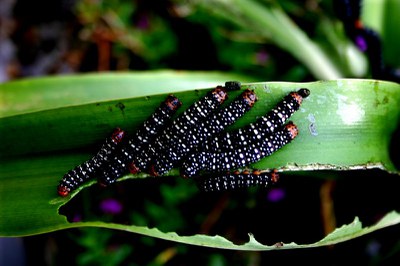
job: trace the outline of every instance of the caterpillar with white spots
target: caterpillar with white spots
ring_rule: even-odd
[[[200,190],[206,192],[223,191],[239,189],[243,188],[247,188],[255,186],[260,187],[267,187],[271,185],[276,183],[279,179],[279,175],[276,169],[271,170],[273,171],[267,171],[265,172],[257,170],[250,171],[246,170],[242,172],[238,171],[235,171],[231,173],[222,174],[218,174],[201,176],[195,180],[199,189]]]
[[[171,125],[164,129],[160,135],[150,145],[134,158],[129,168],[139,171],[148,171],[151,166],[152,160],[157,157],[159,153],[163,151],[165,147],[169,147],[180,142],[184,135],[191,134],[194,127],[196,127],[202,120],[207,118],[210,114],[219,108],[228,97],[225,87],[217,86],[216,88],[207,93],[207,95],[189,107],[179,116],[173,121]],[[185,149],[184,144],[177,148],[179,152],[183,152],[179,149]]]
[[[182,163],[181,170],[181,175],[184,177],[191,178],[199,176],[200,172],[213,173],[218,173],[230,171],[237,169],[258,161],[265,157],[270,155],[290,142],[298,135],[298,129],[293,123],[289,123],[281,129],[277,130],[273,133],[260,140],[255,140],[247,139],[247,144],[228,151],[216,152],[201,151],[192,154]]]
[[[303,88],[295,92],[291,92],[286,96],[270,111],[265,115],[259,118],[257,121],[237,130],[229,132],[225,132],[221,134],[209,139],[201,146],[200,151],[219,152],[226,150],[233,150],[237,148],[237,146],[247,145],[248,141],[255,141],[263,139],[268,135],[273,133],[285,123],[292,115],[295,112],[299,109],[304,98],[308,97],[311,92],[307,89]]]
[[[101,185],[106,186],[115,182],[116,179],[128,172],[128,170],[135,171],[130,164],[135,156],[140,156],[142,150],[147,148],[162,131],[170,120],[176,111],[182,104],[175,96],[170,95],[160,106],[144,123],[127,142],[123,145],[121,149],[110,161],[106,166],[101,168],[101,170],[98,174],[98,180]]]
[[[57,188],[58,194],[64,197],[68,195],[72,191],[91,178],[94,177],[95,173],[103,164],[107,162],[109,158],[115,151],[122,141],[125,135],[125,132],[119,128],[116,128],[111,135],[105,142],[95,156],[74,168],[66,173],[61,180]]]
[[[277,170],[267,171],[239,172],[235,170],[260,160],[265,157],[269,156],[294,139],[298,133],[297,127],[291,122],[285,124],[292,114],[298,110],[304,98],[308,97],[310,91],[304,88],[286,95],[272,110],[252,124],[235,131],[222,132],[247,112],[257,101],[254,91],[247,89],[239,96],[225,107],[221,107],[228,96],[226,92],[240,89],[240,82],[226,82],[224,87],[218,86],[192,105],[173,121],[172,116],[181,105],[180,101],[171,94],[130,138],[124,138],[125,132],[119,129],[114,132],[94,157],[67,173],[61,181],[58,190],[59,195],[66,196],[84,182],[93,176],[97,176],[100,184],[107,185],[114,183],[117,179],[130,171],[134,174],[144,170],[155,176],[163,175],[174,167],[181,167],[181,176],[195,179],[200,189],[206,191],[219,191],[252,186],[266,186],[279,180]]]
[[[103,170],[100,174],[99,181],[102,185],[108,185],[113,183],[120,177],[126,173],[127,169],[134,174],[143,171],[149,171],[151,160],[163,151],[164,147],[169,147],[173,143],[177,143],[185,135],[190,134],[191,130],[198,125],[198,123],[204,119],[221,106],[221,104],[227,99],[227,90],[236,90],[239,85],[237,82],[227,82],[227,87],[218,86],[201,99],[188,108],[185,112],[176,118],[168,127],[160,129],[158,136],[146,145],[141,147],[136,152],[132,149],[124,149],[116,156],[107,168],[103,168]],[[178,148],[184,148],[182,145]]]
[[[152,139],[165,125],[170,119],[177,109],[181,106],[181,102],[174,96],[170,95],[141,127],[137,130],[134,138],[130,138],[126,143],[121,143],[125,138],[125,131],[118,128],[114,130],[113,134],[109,137],[95,156],[66,173],[60,182],[58,189],[58,194],[64,197],[79,186],[91,178],[99,174],[105,165],[109,165],[109,161],[113,161],[111,158],[119,157],[117,158],[122,160],[121,156],[126,156],[128,161],[131,153],[140,151],[141,147],[152,141]],[[117,146],[123,146],[122,149],[117,151]],[[107,182],[103,180],[100,182]]]
[[[153,163],[150,170],[150,174],[154,176],[162,175],[177,165],[186,156],[209,138],[223,131],[227,127],[233,123],[252,108],[257,99],[254,91],[247,89],[226,107],[219,109],[201,121],[190,131],[180,135],[178,139],[175,137],[175,141],[164,144],[160,147],[158,154]]]

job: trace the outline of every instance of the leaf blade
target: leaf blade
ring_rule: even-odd
[[[104,137],[105,131],[120,123],[132,128],[139,124],[163,98],[165,94],[151,96],[146,105],[139,105],[145,97],[123,99],[126,106],[124,110],[125,118],[120,110],[110,114],[108,107],[114,107],[121,100],[100,102],[101,112],[92,112],[98,108],[95,103],[51,109],[38,112],[14,115],[15,120],[8,117],[1,118],[0,131],[4,135],[23,131],[17,138],[21,149],[10,159],[0,158],[0,236],[23,236],[82,226],[93,226],[123,230],[184,243],[224,248],[248,250],[270,250],[278,247],[261,245],[252,237],[247,245],[240,246],[220,237],[197,236],[181,237],[174,233],[164,233],[158,230],[145,227],[119,225],[100,222],[68,223],[65,217],[58,214],[58,209],[71,198],[58,198],[55,189],[60,178],[68,169],[86,159],[92,152],[81,148],[94,146],[96,142]],[[388,148],[392,132],[397,128],[400,115],[398,107],[400,103],[399,84],[366,80],[337,80],[320,82],[303,83],[267,82],[248,84],[244,86],[256,90],[260,99],[255,108],[250,114],[239,121],[235,127],[239,127],[253,120],[272,108],[281,97],[295,88],[306,87],[310,89],[312,94],[305,102],[301,110],[292,117],[301,130],[299,138],[276,154],[257,163],[253,166],[262,169],[277,167],[283,170],[317,170],[322,167],[326,169],[343,169],[355,167],[374,167],[380,165],[387,170],[398,173],[388,155]],[[400,222],[396,212],[371,229],[358,227],[349,233],[341,232],[339,238],[330,237],[313,244],[304,245],[284,244],[284,248],[295,248],[319,246],[338,243]],[[180,92],[176,94],[184,101],[186,106],[205,93],[205,90]],[[34,154],[30,148],[22,149],[38,135],[43,136],[36,139],[40,142]],[[62,146],[54,139],[48,144],[51,135],[67,139]],[[92,129],[100,122],[104,122],[104,128],[97,130]],[[10,153],[3,142],[0,146],[1,152]],[[37,130],[29,130],[33,125],[35,120],[39,121],[36,126]],[[45,131],[38,130],[46,123],[53,126],[45,126]],[[310,130],[311,123],[315,123],[316,129]],[[83,113],[86,118],[82,120],[78,118]],[[14,143],[11,136],[6,142]],[[170,174],[177,175],[177,170],[173,170]],[[96,82],[102,82],[100,75]],[[66,130],[73,125],[74,130]],[[348,117],[349,112],[356,115]],[[62,108],[66,113],[61,116]],[[23,127],[26,122],[30,127]],[[128,114],[131,119],[125,119]],[[83,138],[78,141],[77,136]],[[142,114],[136,110],[141,109]]]

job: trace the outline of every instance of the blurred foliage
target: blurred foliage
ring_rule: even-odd
[[[151,69],[165,67],[183,69],[219,69],[232,70],[266,80],[284,80],[301,81],[315,79],[332,79],[342,77],[368,77],[365,58],[345,36],[341,22],[337,20],[331,6],[331,1],[295,1],[291,0],[277,1],[236,0],[226,1],[217,0],[201,1],[130,1],[94,1],[83,0],[78,2],[76,12],[82,24],[81,37],[87,41],[98,42],[100,58],[102,52],[100,42],[113,44],[112,49],[116,67],[124,66],[133,69]],[[392,28],[387,22],[386,32],[390,32]],[[393,38],[393,33],[382,37]]]
[[[70,48],[65,54],[74,72],[102,70],[137,70],[162,68],[235,71],[262,80],[302,81],[326,78],[314,74],[307,65],[286,48],[276,43],[275,36],[266,31],[261,34],[257,24],[240,15],[231,15],[228,1],[146,1],[114,0],[101,1],[78,0],[73,11],[75,15],[69,42]],[[207,250],[175,244],[140,236],[130,236],[130,240],[112,231],[95,228],[70,231],[73,240],[62,240],[71,245],[79,245],[81,249],[76,250],[77,259],[64,257],[65,261],[82,265],[144,265],[185,264],[189,261],[196,265],[228,265],[241,264],[258,265],[262,262],[283,261],[288,253],[266,255],[258,252],[240,252]],[[119,184],[114,191],[102,191],[92,188],[74,199],[73,209],[88,215],[87,220],[100,218],[107,221],[128,222],[139,225],[156,225],[162,230],[186,229],[197,232],[199,228],[185,228],[185,220],[190,219],[201,221],[214,218],[218,224],[218,213],[199,213],[191,217],[183,217],[183,210],[208,203],[207,199],[193,197],[194,191],[187,191],[192,188],[177,180],[169,180],[161,185],[150,180],[139,188],[149,192],[148,197],[141,202],[129,202],[129,196],[140,191],[130,191]],[[311,0],[303,1],[283,0],[279,1],[253,1],[267,10],[271,7],[277,7],[299,27],[338,73],[338,77],[369,77],[365,58],[347,39],[340,24],[333,13],[330,0]],[[336,254],[336,261],[343,262],[348,260],[350,255],[367,253],[362,262],[374,264],[398,254],[399,242],[386,240],[388,236],[398,235],[398,230],[394,229],[380,236],[376,235],[365,242],[357,240],[329,251],[320,249],[313,253],[307,251],[289,254],[296,259],[308,259],[311,254],[314,260],[324,262]],[[400,18],[400,12],[396,0],[384,1],[386,14],[376,18],[376,7],[371,7],[379,1],[369,0],[366,6],[365,23],[371,22],[384,38],[384,55],[389,64],[398,65],[399,40],[397,22]],[[230,195],[213,196],[225,209],[227,218],[237,219],[231,209],[240,209],[246,218],[256,220],[263,214],[273,213],[283,207],[287,201],[269,205],[267,209],[248,210],[267,199],[267,192],[250,190],[246,193],[234,193]],[[302,188],[304,192],[302,201],[306,207],[319,212],[319,187],[322,181],[312,182],[300,176],[294,186],[284,182],[280,189],[286,190]],[[362,214],[367,215],[366,205],[374,206],[373,195],[364,203],[366,197],[351,194],[335,204],[345,210],[341,217],[337,217],[338,222],[349,222],[355,210],[362,209]],[[124,207],[138,210],[126,216],[106,214],[98,209],[92,210],[90,206],[99,206],[103,198],[114,198],[131,204]],[[341,182],[341,177],[334,173],[328,174],[338,181],[338,186],[351,186],[355,192],[360,189],[359,184],[365,184],[371,192],[377,176],[391,179],[384,175],[375,172],[361,174],[352,182]],[[313,217],[302,217],[300,211],[294,222],[285,224],[289,230],[319,219],[318,213]],[[21,42],[20,58],[33,58],[29,44]],[[258,228],[238,228],[244,231],[235,232],[245,238],[248,230],[263,230],[261,224]],[[287,40],[287,44],[298,51],[304,43]],[[379,189],[388,191],[385,195],[395,195],[395,188],[379,185]],[[229,233],[239,229],[226,222],[222,227]],[[314,241],[319,235],[304,235],[299,241]],[[286,34],[287,29],[277,23],[276,30]],[[322,231],[321,225],[310,223],[309,227]],[[33,17],[37,12],[26,9]],[[393,203],[394,199],[388,196],[387,202]],[[22,63],[30,64],[35,60],[27,60]],[[311,61],[320,69],[324,66]],[[201,230],[207,232],[207,223]],[[48,73],[56,72],[52,66]],[[208,257],[202,256],[206,252]]]
[[[112,1],[100,1],[96,2],[90,1],[81,1],[76,4],[77,19],[86,27],[80,32],[80,36],[87,41],[94,40],[100,42],[111,42],[115,45],[112,48],[112,54],[118,58],[127,56],[128,51],[140,55],[144,61],[148,64],[147,68],[156,68],[167,67],[162,62],[176,50],[176,37],[168,24],[163,18],[151,12],[147,12],[143,13],[136,9],[139,7],[132,1]]]
[[[336,17],[330,0],[310,0],[304,1],[294,0],[272,1],[248,0],[168,1],[150,0],[146,1],[110,0],[104,1],[76,0],[75,5],[67,7],[70,1],[64,0],[55,1],[43,0],[44,4],[56,10],[46,11],[25,0],[18,0],[15,8],[16,24],[12,37],[17,47],[17,52],[21,66],[20,75],[54,74],[55,73],[118,70],[144,70],[166,68],[192,70],[221,70],[234,71],[263,80],[307,81],[317,79],[331,79],[343,77],[369,77],[367,62],[361,52],[349,41],[344,32],[342,23]],[[377,30],[382,36],[385,60],[394,67],[398,67],[397,57],[399,40],[396,27],[400,8],[399,2],[394,0],[377,1],[367,0],[363,6],[363,22]],[[49,18],[54,20],[58,18],[57,24],[48,22]]]
[[[399,67],[400,49],[397,48],[400,47],[400,38],[398,32],[398,25],[400,25],[400,5],[399,1],[395,0],[375,1],[377,0],[363,0],[363,9],[362,18],[364,23],[369,27],[377,31],[380,35],[382,39],[383,51],[383,57],[385,62],[390,65]]]

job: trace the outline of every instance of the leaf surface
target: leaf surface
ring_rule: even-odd
[[[17,94],[28,85],[29,81],[0,85],[0,96],[8,97],[7,103],[1,103],[0,110],[13,105],[26,107],[2,113],[0,120],[0,134],[3,140],[0,145],[0,236],[23,236],[82,226],[101,227],[127,231],[183,243],[222,248],[249,250],[267,250],[279,248],[293,248],[314,247],[339,243],[400,222],[400,215],[395,212],[388,213],[380,222],[364,229],[357,219],[351,224],[339,228],[318,243],[297,245],[293,243],[264,246],[256,241],[256,237],[250,236],[249,242],[243,245],[237,245],[219,236],[180,236],[175,233],[164,233],[155,228],[107,223],[98,221],[90,222],[69,223],[64,216],[58,214],[58,209],[80,191],[94,182],[85,185],[67,198],[60,198],[56,192],[56,186],[65,172],[90,157],[105,137],[116,125],[132,131],[150,115],[167,94],[174,93],[184,104],[182,110],[206,93],[206,89],[192,90],[191,78],[186,76],[188,90],[175,89],[174,80],[183,76],[170,73],[168,80],[169,87],[150,92],[142,88],[149,88],[144,81],[136,82],[137,76],[101,75],[95,77],[65,77],[63,91],[73,90],[77,87],[88,90],[115,83],[128,87],[128,82],[136,92],[118,95],[118,100],[108,94],[83,97],[83,101],[54,97],[54,85],[49,87],[49,92],[45,89],[49,81],[45,79],[31,80],[35,87],[43,86],[41,98],[49,93],[54,101],[40,102],[43,107],[27,107],[26,98],[19,98]],[[277,168],[281,171],[308,171],[324,169],[337,170],[380,168],[395,174],[399,173],[389,156],[389,148],[392,135],[398,126],[400,115],[400,84],[371,80],[345,80],[304,83],[269,82],[243,84],[242,88],[255,89],[259,99],[255,107],[232,128],[239,127],[249,123],[267,112],[287,93],[302,87],[310,88],[311,94],[304,102],[301,108],[292,118],[300,130],[299,136],[291,143],[275,154],[253,165],[260,169]],[[148,79],[149,84],[166,83],[153,72],[153,78]],[[143,174],[138,176],[129,175],[121,179],[147,177]],[[229,95],[231,100],[241,92],[233,92]],[[168,174],[177,176],[179,171],[175,169]],[[224,83],[220,81],[209,87]],[[224,76],[227,81],[233,76]]]

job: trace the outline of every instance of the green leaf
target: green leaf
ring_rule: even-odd
[[[226,78],[237,79],[244,79],[244,76],[233,74],[225,74],[217,72],[176,72],[164,70],[160,71],[129,73],[103,73],[99,81],[99,74],[87,74],[75,76],[44,77],[36,79],[24,79],[2,84],[0,94],[0,117],[9,116],[31,112],[64,107],[74,105],[80,105],[102,101],[106,101],[132,97],[149,96],[172,91],[183,91],[189,89],[202,88],[210,86],[216,82],[223,82]]]
[[[229,1],[217,0],[210,0],[208,1],[192,1],[196,8],[204,9],[207,14],[211,14],[222,17],[233,24],[236,24],[243,29],[250,30],[257,36],[267,40],[290,53],[294,57],[305,66],[306,66],[315,77],[321,79],[336,79],[344,76],[343,70],[337,67],[332,60],[332,52],[328,56],[318,44],[307,36],[307,34],[295,24],[279,5],[277,0],[269,3],[252,0],[233,0]]]
[[[87,184],[65,199],[57,196],[56,187],[63,174],[71,168],[88,158],[116,125],[131,131],[149,116],[167,94],[174,93],[184,104],[183,109],[205,94],[207,90],[193,90],[183,91],[182,80],[186,81],[187,89],[192,89],[199,80],[195,74],[177,74],[169,73],[163,78],[164,73],[143,73],[145,80],[139,75],[97,75],[28,80],[0,85],[0,99],[8,98],[7,103],[1,102],[0,134],[3,138],[0,147],[0,236],[23,236],[82,226],[117,229],[184,243],[223,248],[249,250],[270,250],[282,245],[267,246],[261,245],[251,236],[249,242],[243,245],[237,245],[219,236],[214,237],[202,235],[180,237],[175,233],[164,233],[155,228],[107,223],[98,221],[90,222],[69,223],[64,216],[58,214],[58,209],[83,189],[94,182]],[[309,88],[312,93],[292,119],[300,128],[300,134],[292,143],[268,158],[264,159],[253,166],[260,169],[277,168],[281,171],[303,171],[325,169],[341,170],[378,168],[399,174],[389,156],[389,147],[392,134],[398,126],[400,115],[400,84],[371,80],[334,80],[305,83],[268,82],[244,84],[243,88],[255,89],[259,99],[255,107],[233,127],[241,127],[267,112],[286,94],[301,87]],[[351,239],[400,222],[400,214],[393,212],[388,214],[377,224],[364,229],[357,219],[351,224],[340,228],[317,243],[297,245],[293,243],[285,244],[280,248],[292,248],[313,247],[337,243]],[[220,80],[212,85],[224,84],[221,78],[228,80],[233,76],[209,76],[205,73],[201,78],[207,81]],[[82,91],[75,90],[76,94],[93,96],[82,96],[82,100],[66,96],[69,90],[74,91],[78,86]],[[116,92],[118,100],[106,89],[108,84],[110,90],[132,87],[128,92]],[[26,88],[41,88],[41,95],[37,95]],[[143,174],[137,176],[129,175],[121,179],[147,177]],[[35,97],[41,99],[38,106],[31,104]],[[5,106],[19,106],[11,111],[7,111]],[[179,175],[176,169],[171,171],[170,175]],[[56,92],[58,79],[62,88]],[[241,92],[231,92],[231,99]],[[104,88],[94,93],[97,88]]]
[[[398,37],[398,26],[400,22],[400,2],[395,0],[384,0],[380,1],[370,0],[364,0],[362,8],[362,18],[363,22],[366,26],[371,28],[378,32],[382,40],[383,50],[383,54],[384,62],[393,67],[399,67],[399,62],[397,59],[400,55],[399,49],[398,48],[400,44],[400,40]]]

